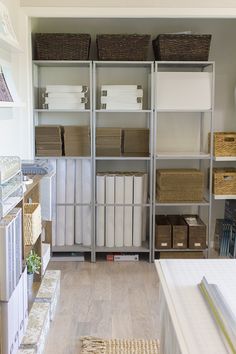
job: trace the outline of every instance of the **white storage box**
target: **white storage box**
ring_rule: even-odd
[[[43,276],[45,272],[51,257],[51,245],[48,243],[42,243],[41,247],[42,250],[41,255],[42,253],[41,257],[42,269],[42,274]]]
[[[44,176],[43,177],[40,182],[40,198],[41,210],[42,218],[43,220],[52,221],[53,217],[53,184],[57,182],[55,181],[56,177],[55,176],[56,174],[53,170],[51,173]]]
[[[172,110],[207,110],[211,109],[212,104],[211,100],[212,82],[212,74],[205,72],[157,72],[157,90],[156,94],[157,100],[157,109]]]
[[[45,303],[34,303],[32,307],[29,315],[28,326],[20,347],[22,349],[34,349],[36,354],[42,354],[44,350],[46,336],[48,332],[50,324],[49,311],[49,304]]]
[[[38,292],[36,296],[35,301],[41,303],[41,302],[48,303],[50,306],[50,319],[52,320],[54,316],[56,310],[56,306],[60,295],[60,283],[61,271],[59,270],[47,270],[45,274]]]
[[[9,156],[1,156],[0,159],[0,184],[2,184],[6,182],[11,178],[17,174],[21,169],[21,161],[19,157]]]

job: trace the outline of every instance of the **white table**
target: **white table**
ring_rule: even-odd
[[[217,284],[235,315],[236,315],[236,260],[222,260],[215,259],[213,260],[165,260],[155,261],[155,263],[160,281],[160,334],[161,354],[227,354],[228,352],[224,345],[217,327],[212,317],[201,293],[197,286],[205,275],[209,283]]]

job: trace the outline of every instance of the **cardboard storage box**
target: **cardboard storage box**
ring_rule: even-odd
[[[63,129],[64,146],[65,156],[89,156],[91,153],[90,144],[91,146],[90,139],[90,130],[89,126],[64,126]]]
[[[120,128],[110,128],[104,127],[106,128],[97,128],[96,131],[96,155],[99,156],[120,156],[121,154],[122,133],[122,129]]]
[[[183,217],[179,215],[168,215],[168,218],[170,222],[172,229],[173,248],[177,249],[181,248],[186,249],[188,246],[188,241],[187,243],[188,237],[188,230],[187,225]]]
[[[62,156],[62,133],[61,126],[55,125],[41,125],[35,127],[35,150],[36,156]]]
[[[156,215],[155,222],[156,222],[155,235],[155,247],[158,249],[170,249],[172,246],[171,229],[171,225],[169,219],[164,215]]]
[[[190,249],[205,249],[206,247],[206,226],[203,221],[202,221],[198,215],[184,215],[184,219],[188,226],[188,245]]]
[[[213,137],[213,155],[216,157],[232,157],[236,156],[236,132],[214,132]],[[208,137],[209,147],[209,152],[210,150],[210,139],[211,135],[210,132]]]
[[[213,171],[213,193],[216,195],[235,195],[236,193],[236,168],[214,168]]]
[[[122,132],[122,153],[126,156],[148,156],[149,154],[149,129],[143,128],[124,128]]]

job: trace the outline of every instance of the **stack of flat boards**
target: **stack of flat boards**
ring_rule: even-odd
[[[36,156],[62,156],[62,146],[61,127],[56,125],[41,125],[35,127],[35,135],[36,147],[35,145],[36,151]]]

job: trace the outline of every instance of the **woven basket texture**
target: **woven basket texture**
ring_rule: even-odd
[[[34,38],[35,44],[35,59],[38,60],[88,60],[91,40],[91,36],[88,34],[57,33],[36,33]]]
[[[215,157],[224,157],[236,156],[236,132],[215,132],[213,136],[213,153]],[[209,132],[208,138],[209,144],[209,148],[210,146],[210,134]],[[209,150],[210,152],[210,147]]]
[[[25,203],[24,206],[24,235],[25,245],[34,245],[37,239],[40,234],[42,229],[41,214],[41,207],[39,203]]]
[[[216,168],[214,169],[213,170],[213,193],[217,195],[232,195],[236,194],[236,168]]]
[[[209,34],[160,34],[153,42],[153,47],[155,58],[156,60],[175,61],[208,61],[211,39],[211,35]]]
[[[98,60],[121,61],[143,61],[147,60],[148,52],[148,48],[150,40],[150,35],[128,34],[102,34],[97,36],[97,40],[96,38],[97,46]]]

